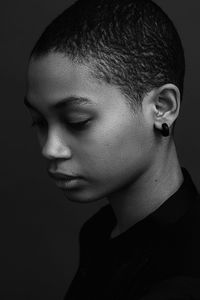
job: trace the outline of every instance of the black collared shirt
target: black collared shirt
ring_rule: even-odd
[[[184,180],[180,188],[155,211],[123,233],[113,238],[110,237],[112,231],[116,224],[116,219],[112,209],[109,204],[100,209],[97,213],[87,220],[81,229],[79,237],[80,241],[80,258],[79,267],[75,276],[65,296],[65,300],[79,299],[96,300],[105,299],[114,300],[158,299],[162,300],[179,299],[200,299],[200,199],[199,194],[192,180],[190,175],[184,167],[182,169]]]

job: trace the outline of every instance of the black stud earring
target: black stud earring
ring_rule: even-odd
[[[162,126],[162,131],[161,129],[162,134],[164,137],[169,136],[169,127],[167,123],[163,123]]]

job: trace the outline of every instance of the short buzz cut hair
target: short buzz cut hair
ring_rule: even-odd
[[[185,66],[184,50],[178,33],[173,23],[158,5],[149,0],[78,0],[57,17],[51,23],[45,30],[34,47],[31,53],[31,58],[36,59],[49,53],[56,52],[62,53],[68,56],[71,60],[80,63],[91,65],[91,73],[96,79],[118,87],[127,100],[128,104],[134,109],[141,107],[142,100],[145,94],[149,92],[154,88],[159,87],[167,83],[175,84],[179,89],[182,100],[184,82]]]

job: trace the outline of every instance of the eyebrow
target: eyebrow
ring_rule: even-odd
[[[59,110],[65,107],[65,108],[67,107],[80,106],[89,105],[93,104],[92,100],[89,99],[89,98],[73,96],[68,96],[70,97],[65,98],[54,104],[49,106],[50,109],[53,110]],[[32,104],[28,101],[27,97],[24,97],[24,105],[40,113],[39,109]]]

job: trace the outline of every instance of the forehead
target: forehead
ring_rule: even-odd
[[[124,105],[125,101],[124,97],[118,87],[117,87],[96,79],[91,75],[92,68],[88,65],[80,64],[73,62],[65,55],[58,53],[52,53],[38,59],[31,59],[28,69],[27,86],[26,98],[33,106],[39,108],[39,110],[46,110],[47,107],[52,107],[62,99],[65,99],[71,97],[80,97],[90,99],[93,104],[100,109],[114,109],[115,106],[120,105]]]
[[[77,90],[79,89],[83,90],[85,89],[89,90],[96,89],[100,84],[91,76],[89,67],[85,65],[72,62],[68,57],[58,53],[52,53],[38,59],[31,59],[29,64],[28,71],[27,91],[32,93],[36,93],[38,92],[43,93],[49,92],[53,98],[54,93],[62,92],[64,88],[64,90],[69,89],[67,90],[73,89]]]

